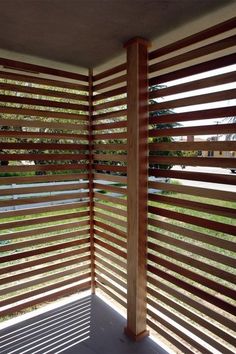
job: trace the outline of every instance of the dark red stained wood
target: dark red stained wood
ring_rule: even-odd
[[[162,61],[152,65],[149,68],[149,72],[151,73],[174,65],[181,64],[189,60],[195,59],[221,50],[226,49],[235,45],[236,40],[236,36],[234,35],[229,37],[228,37],[204,46],[202,46],[199,48],[195,49]]]
[[[0,58],[0,65],[7,67],[9,67],[15,69],[23,70],[37,73],[42,73],[57,76],[69,78],[78,81],[88,82],[88,76],[67,71],[63,70],[56,69],[38,65],[13,60],[2,58]]]
[[[89,162],[88,169],[89,191],[89,209],[90,235],[90,239],[91,273],[91,293],[95,293],[96,282],[95,275],[95,253],[94,230],[94,188],[93,157],[93,109],[94,111],[93,102],[93,70],[89,68],[89,133]]]
[[[63,109],[79,110],[84,111],[88,111],[88,106],[74,103],[63,102],[46,100],[44,99],[38,99],[22,97],[7,95],[0,95],[0,102],[6,102],[22,104],[38,106],[55,107]]]
[[[149,124],[157,124],[164,123],[179,122],[197,120],[213,119],[217,118],[232,117],[236,115],[236,107],[222,107],[224,108],[203,109],[205,110],[194,111],[182,113],[177,113],[165,114],[158,116],[149,118]]]
[[[232,18],[224,22],[203,30],[203,31],[197,33],[186,37],[180,40],[170,44],[151,52],[149,55],[149,60],[153,59],[180,49],[201,41],[212,37],[218,34],[223,33],[230,30],[235,28],[236,24],[236,20],[234,16]]]
[[[137,339],[142,337],[148,334],[146,327],[146,250],[147,228],[147,179],[148,157],[148,89],[147,67],[148,55],[147,51],[148,42],[142,39],[137,38],[126,43],[127,53],[127,118],[128,122],[127,129],[127,143],[128,147],[127,164],[127,190],[128,194],[127,203],[127,222],[128,224],[127,245],[127,323],[126,334],[131,337]]]
[[[235,64],[236,58],[236,54],[230,54],[223,57],[218,58],[194,65],[181,69],[179,69],[169,73],[160,75],[149,80],[149,85],[151,86],[167,82],[168,81],[179,79],[189,76],[205,72],[206,71],[212,70]]]
[[[100,73],[96,74],[93,76],[93,80],[96,81],[106,78],[109,76],[116,74],[122,71],[126,70],[126,63],[124,63],[119,65],[115,67],[114,67],[111,69],[106,70]]]
[[[35,76],[9,72],[4,71],[0,70],[0,77],[6,79],[17,81],[30,83],[34,83],[39,85],[43,85],[52,87],[61,88],[65,89],[66,88],[74,90],[82,91],[86,93],[88,92],[88,86],[81,84],[76,83],[78,82],[69,82],[61,80],[54,80],[46,78]]]
[[[0,112],[6,114],[10,114],[10,115],[14,114],[18,115],[31,116],[45,117],[52,118],[58,118],[74,120],[78,121],[80,120],[84,121],[88,121],[88,115],[82,114],[71,113],[63,112],[59,112],[43,110],[30,109],[22,108],[2,107],[0,107]]]

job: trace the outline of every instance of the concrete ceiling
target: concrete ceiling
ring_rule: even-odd
[[[139,36],[152,40],[156,37],[200,16],[211,12],[232,1],[230,0],[0,0],[0,15],[1,19],[0,36],[0,48],[11,51],[84,67],[95,67],[121,54],[123,45],[128,39]]]

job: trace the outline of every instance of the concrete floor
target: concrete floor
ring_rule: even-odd
[[[44,354],[48,353],[87,354],[166,354],[168,353],[149,338],[145,338],[140,342],[136,343],[131,341],[122,333],[125,325],[125,319],[97,296],[93,295],[73,302],[35,317],[6,328],[0,331],[0,354],[21,354],[25,353],[32,354],[37,353]]]

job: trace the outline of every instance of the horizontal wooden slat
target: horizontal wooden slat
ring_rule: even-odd
[[[149,199],[150,201],[154,201],[158,203],[162,203],[171,205],[172,206],[178,206],[187,209],[195,210],[206,213],[223,216],[231,218],[235,218],[236,214],[236,209],[205,203],[195,202],[190,200],[161,195],[151,194],[149,194]]]
[[[158,116],[152,117],[149,118],[149,124],[158,124],[165,123],[163,124],[170,123],[188,121],[198,120],[213,119],[219,118],[230,117],[236,115],[236,107],[230,107],[214,108],[201,110],[179,113],[163,114]],[[200,134],[204,134],[203,130]],[[205,125],[204,128],[205,130]]]
[[[231,89],[233,90],[226,90],[218,92],[197,95],[190,97],[183,98],[167,101],[149,105],[149,110],[150,112],[157,111],[165,109],[176,108],[187,106],[202,104],[226,100],[235,99],[236,95],[236,89]]]
[[[67,99],[82,101],[88,102],[88,96],[79,94],[77,93],[73,93],[66,91],[51,90],[42,88],[27,86],[13,84],[5,83],[1,83],[0,81],[0,90],[17,92],[21,92],[34,95],[38,95],[52,97],[56,97],[60,98]],[[0,75],[1,77],[1,73],[0,71]]]
[[[101,229],[111,233],[117,236],[119,236],[123,239],[126,240],[127,237],[126,232],[123,231],[119,228],[118,230],[114,225],[112,226],[101,221],[95,220],[94,223],[94,225]]]
[[[177,142],[167,143],[163,142],[159,143],[150,143],[149,146],[150,151],[196,151],[200,150],[205,151],[236,151],[236,141],[209,141],[201,142],[195,141],[197,142]]]
[[[97,254],[96,252],[95,258],[95,262],[97,266],[97,262],[98,263],[110,270],[114,273],[118,275],[120,277],[126,282],[127,275],[125,271],[124,272],[125,268],[123,270],[119,269],[118,268],[114,266],[114,263],[110,263],[106,261],[109,259],[104,260],[104,259],[99,257],[100,254]],[[116,261],[115,262],[116,264]]]
[[[219,58],[207,61],[194,65],[181,69],[179,69],[169,73],[160,75],[156,77],[149,79],[149,85],[152,86],[161,84],[170,81],[179,79],[197,74],[216,69],[223,68],[223,67],[235,64],[236,56],[236,54],[230,54]]]
[[[98,163],[100,164],[94,164],[94,170],[99,171],[108,171],[114,173],[119,173],[117,172],[121,173],[126,174],[127,170],[126,166],[109,165],[102,164]]]
[[[88,180],[88,174],[86,173],[72,173],[70,174],[56,174],[43,176],[22,176],[2,177],[1,175],[1,181],[3,185],[6,184],[15,184],[34,183],[53,182],[57,182],[61,181],[64,182],[69,181]]]
[[[67,172],[71,170],[87,170],[88,168],[88,164],[80,164],[73,163],[69,164],[64,164],[52,165],[48,164],[34,165],[35,166],[29,165],[25,165],[13,166],[15,165],[9,166],[0,166],[0,173],[21,172],[25,173],[34,171],[64,171],[66,170]]]
[[[127,222],[118,218],[113,217],[110,215],[106,214],[96,211],[94,213],[95,218],[102,219],[102,221],[109,223],[112,223],[113,227],[114,226],[120,225],[118,226],[125,228],[127,227]]]
[[[123,128],[127,128],[127,122],[126,120],[122,120],[122,121],[113,122],[105,123],[101,123],[95,124],[93,125],[93,129],[95,132],[99,130],[109,130],[109,131],[113,129]]]
[[[102,90],[106,88],[108,88],[115,85],[126,82],[126,75],[121,75],[121,76],[114,78],[111,79],[97,84],[93,86],[94,91],[97,91]]]
[[[231,314],[235,314],[235,306],[209,293],[205,290],[202,290],[202,285],[206,287],[213,288],[213,284],[214,282],[207,279],[203,277],[196,273],[172,263],[153,254],[148,254],[148,260],[154,262],[159,265],[165,267],[169,270],[171,270],[182,276],[184,278],[181,282],[186,284],[185,289],[189,288],[188,291],[193,293],[196,297],[197,296],[203,300],[208,302],[212,305],[216,306],[221,309]],[[192,280],[194,285],[190,285],[186,280]],[[216,292],[220,284],[215,283],[216,287]],[[149,270],[149,265],[148,268]]]
[[[50,294],[43,295],[33,300],[30,299],[30,301],[19,304],[11,307],[5,310],[1,311],[1,316],[5,316],[16,313],[24,309],[37,305],[41,303],[44,303],[48,301],[52,301],[63,297],[63,296],[67,296],[78,292],[79,291],[86,290],[90,288],[91,286],[91,281],[87,281],[80,284],[74,285],[62,290],[57,290],[57,291]]]
[[[150,137],[159,136],[179,136],[198,135],[219,134],[228,134],[235,133],[236,129],[236,123],[227,123],[229,124],[208,125],[204,125],[204,129],[202,129],[200,133],[199,128],[198,126],[192,127],[171,128],[165,129],[160,129],[158,130],[154,129],[149,131],[149,135]]]
[[[56,215],[47,216],[29,219],[28,218],[23,220],[5,222],[0,224],[0,230],[17,228],[20,227],[43,224],[48,223],[50,223],[58,221],[73,219],[77,219],[77,220],[83,217],[85,217],[89,215],[89,211],[83,211],[81,212],[75,212]],[[4,235],[0,235],[0,239],[4,239]]]
[[[98,288],[99,288],[110,297],[115,300],[115,301],[121,305],[126,308],[126,302],[124,301],[119,297],[111,291],[98,280],[97,282],[96,280],[96,284]]]
[[[126,263],[123,259],[117,258],[118,257],[114,254],[108,253],[103,250],[95,246],[95,260],[97,256],[97,255],[101,257],[100,260],[100,261],[105,259],[108,261],[112,261],[109,263],[115,270],[117,265],[118,267],[118,268],[123,270],[125,273],[126,275]]]
[[[236,284],[236,277],[234,277],[228,272],[220,269],[205,262],[200,261],[196,259],[190,257],[191,251],[194,255],[198,255],[202,257],[205,257],[207,262],[210,259],[214,261],[216,260],[232,267],[233,259],[228,258],[230,262],[227,262],[227,257],[203,248],[198,246],[190,245],[187,243],[157,232],[149,231],[149,236],[153,238],[158,242],[162,242],[170,246],[181,248],[181,250],[188,250],[188,255],[182,254],[169,248],[163,247],[164,246],[148,241],[148,248],[161,256],[165,255],[173,259],[173,263],[181,262],[183,264],[196,268],[197,272],[199,270],[214,276],[221,278],[226,281]],[[201,276],[198,274],[196,278],[199,276],[199,283],[208,287],[210,287],[220,293],[226,296],[234,298],[236,294],[235,295],[235,291],[228,286],[224,286],[221,281],[213,281],[205,276],[207,275]]]
[[[30,116],[45,117],[50,118],[67,119],[79,121],[79,120],[88,121],[88,115],[84,114],[80,114],[64,112],[59,112],[47,110],[42,110],[38,109],[38,110],[34,109],[22,108],[4,107],[0,106],[0,113],[8,114],[12,115],[13,114],[18,115],[22,115],[32,117]]]
[[[149,66],[149,73],[151,73],[157,71],[176,65],[184,63],[191,60],[223,50],[231,47],[235,45],[236,40],[236,36],[232,34],[232,36],[215,41],[214,42],[186,52],[161,61],[161,62],[156,63]]]
[[[96,273],[96,275],[97,281],[105,286],[110,288],[111,289],[120,296],[125,299],[126,297],[126,295],[124,291],[120,289],[121,288],[115,285],[106,278],[102,276],[101,275]]]
[[[77,257],[69,260],[63,261],[53,264],[35,269],[31,269],[30,271],[23,272],[16,274],[0,279],[0,285],[8,284],[12,283],[17,282],[23,279],[28,279],[37,275],[50,272],[54,270],[58,270],[58,269],[67,267],[81,263],[88,262],[90,259],[90,255],[85,255],[87,256],[82,256],[79,258]],[[88,266],[87,264],[87,268],[89,268]]]
[[[85,265],[82,265],[58,272],[48,275],[43,275],[43,273],[42,273],[40,278],[38,278],[31,280],[19,283],[18,284],[6,287],[5,288],[0,290],[0,296],[6,295],[10,293],[15,292],[20,290],[24,290],[28,288],[41,285],[43,283],[50,282],[59,278],[63,278],[70,275],[78,274],[79,277],[79,272],[87,270],[88,272],[89,268],[88,264]]]
[[[88,106],[80,104],[71,103],[67,102],[62,102],[50,100],[38,99],[22,97],[9,95],[4,95],[0,94],[0,102],[15,103],[29,105],[38,106],[51,107],[55,107],[63,109],[79,110],[84,111],[88,111]]]
[[[18,301],[25,300],[34,296],[39,295],[40,295],[49,291],[54,290],[57,288],[64,287],[64,286],[72,284],[74,282],[78,282],[85,279],[89,277],[91,273],[87,273],[79,276],[62,281],[59,282],[55,284],[44,286],[38,289],[34,290],[18,295],[12,297],[7,299],[0,302],[0,306],[4,307],[10,304],[17,303]]]
[[[126,109],[122,109],[120,110],[115,111],[99,114],[95,114],[93,118],[94,118],[95,121],[102,120],[104,120],[112,118],[117,118],[126,117],[127,113],[127,111]]]
[[[111,90],[107,91],[103,93],[95,94],[93,98],[93,101],[96,102],[107,98],[114,97],[121,95],[125,95],[127,91],[127,87],[125,86],[124,86]]]
[[[205,166],[212,167],[231,168],[235,168],[236,166],[236,159],[232,158],[225,158],[203,157],[178,157],[174,156],[170,157],[166,156],[150,156],[149,161],[149,163],[154,164],[158,164],[167,165],[171,164],[175,165],[192,166]]]
[[[175,290],[179,292],[181,289],[180,301],[184,301],[191,306],[193,306],[197,311],[201,311],[204,316],[204,314],[217,321],[223,325],[233,330],[234,332],[235,325],[234,321],[230,320],[230,316],[226,316],[220,311],[216,311],[215,307],[209,306],[210,300],[212,298],[214,302],[214,297],[208,294],[192,285],[188,284],[182,280],[160,269],[155,268],[149,264],[148,267],[148,272],[161,278],[165,281],[167,281],[172,284],[171,289]],[[203,299],[207,302],[202,301]],[[171,290],[169,293],[171,294]],[[197,301],[195,300],[197,297]]]
[[[96,111],[105,110],[105,109],[117,107],[126,105],[127,103],[127,99],[125,98],[120,98],[122,99],[118,99],[110,101],[109,101],[102,103],[100,103],[94,106],[94,108]]]
[[[148,309],[147,311],[148,315],[152,317],[155,320],[159,322],[187,343],[188,349],[186,348],[183,353],[192,353],[193,351],[192,350],[206,353],[211,354],[212,352],[211,350],[207,348],[203,341],[200,342],[197,338],[199,337],[191,337],[180,328],[178,328],[172,321],[172,323],[164,318],[159,316],[152,311],[153,310]],[[183,328],[187,328],[192,333],[196,336],[200,334],[201,334],[201,332],[197,330],[186,321],[180,318],[164,307],[160,305],[158,305],[158,309],[166,316],[173,321],[179,320],[178,321],[177,323],[183,326]],[[149,299],[147,301],[149,305],[151,305],[155,310],[156,306],[156,304],[153,300]],[[191,345],[191,350],[190,348]]]
[[[94,160],[101,161],[117,161],[121,162],[119,161],[125,162],[127,161],[127,157],[126,155],[110,154],[94,154],[93,156]],[[0,160],[1,158],[1,153],[0,155]]]
[[[88,131],[88,126],[86,125],[77,124],[52,122],[47,122],[39,120],[34,119],[32,122],[32,120],[10,119],[0,119],[0,125],[4,126],[15,127],[32,127],[43,128],[46,132],[46,128],[57,129],[73,130],[84,131]]]
[[[125,206],[127,205],[127,201],[124,199],[119,198],[111,196],[105,195],[101,193],[95,192],[94,194],[94,198],[96,198],[103,201],[107,201],[112,203],[116,205],[116,204],[120,205]]]
[[[122,251],[119,249],[107,244],[107,243],[100,240],[96,238],[95,239],[95,245],[97,245],[104,248],[106,251],[107,252],[111,252],[116,255],[124,259],[126,259],[126,253],[123,251]]]
[[[152,99],[180,93],[206,88],[229,83],[236,81],[236,73],[232,72],[228,72],[230,73],[220,74],[218,75],[205,78],[172,86],[158,89],[149,93],[149,99]]]
[[[199,196],[209,198],[217,199],[236,202],[236,193],[226,191],[222,190],[208,189],[210,188],[195,187],[180,185],[169,183],[155,182],[151,181],[150,180],[149,185],[150,188],[154,188],[158,190],[162,190],[169,191],[186,194]]]
[[[62,184],[58,185],[52,184],[48,186],[42,186],[18,187],[14,186],[14,188],[0,188],[0,191],[2,196],[11,195],[30,194],[39,193],[41,194],[47,192],[51,192],[73,190],[78,191],[82,189],[88,189],[88,183],[71,183],[69,184]]]
[[[151,213],[162,216],[172,219],[195,225],[201,227],[221,232],[224,231],[224,232],[229,234],[236,235],[236,226],[225,224],[222,222],[218,222],[207,219],[181,213],[168,210],[160,208],[152,207],[149,206],[148,211]]]
[[[98,151],[100,150],[101,152],[105,150],[108,151],[106,150],[115,151],[119,151],[117,152],[124,150],[126,151],[127,149],[127,144],[123,144],[124,143],[120,144],[94,144],[93,146],[93,150]]]
[[[217,325],[212,322],[208,321],[204,316],[199,316],[196,310],[201,311],[205,316],[205,314],[209,315],[208,310],[201,302],[201,304],[195,301],[191,298],[181,293],[174,288],[169,286],[158,280],[148,276],[148,281],[158,289],[154,291],[153,287],[148,287],[148,293],[153,296],[157,296],[157,299],[161,299],[166,305],[172,307],[178,311],[182,315],[188,317],[197,324],[205,328],[224,340],[229,343],[235,342],[235,340],[230,334],[223,330]],[[160,293],[159,294],[159,290],[163,291],[172,296],[172,299]],[[196,311],[192,311],[187,307],[190,306]],[[156,295],[156,291],[158,291],[158,296]],[[218,347],[222,344],[218,343]],[[208,339],[208,340],[210,344],[210,340]],[[183,303],[181,306],[181,302]],[[187,306],[183,306],[186,304]],[[210,308],[209,312],[211,312]]]
[[[94,233],[98,239],[102,238],[104,242],[104,240],[109,244],[110,241],[111,245],[115,245],[114,244],[118,247],[118,246],[123,248],[125,251],[126,247],[126,243],[123,241],[106,233],[99,230],[95,227],[94,232]],[[95,220],[95,224],[96,226],[96,222]]]
[[[127,132],[123,132],[119,133],[120,132],[116,133],[110,133],[100,134],[96,134],[95,133],[93,141],[100,140],[120,140],[127,139]],[[126,144],[124,144],[124,148],[126,148]],[[123,143],[121,146],[121,150],[122,148]],[[105,144],[104,145],[105,147]]]
[[[191,354],[194,352],[188,348],[184,345],[183,340],[183,339],[178,340],[175,336],[174,337],[172,332],[171,334],[166,330],[165,326],[165,322],[161,317],[158,322],[154,320],[155,322],[149,318],[147,318],[147,325],[161,336],[175,347],[175,351],[178,352],[187,354]],[[147,314],[151,317],[155,316],[156,319],[155,313],[153,316],[153,312],[149,309]],[[170,331],[171,330],[173,326],[167,322],[167,328],[168,326]],[[177,332],[177,334],[181,333],[178,329],[174,329],[174,332]],[[183,335],[185,340],[187,338],[182,334],[181,337],[183,337]],[[158,323],[161,322],[161,325]]]
[[[36,236],[41,235],[45,235],[51,232],[63,231],[67,231],[72,229],[90,225],[88,220],[82,220],[84,221],[79,221],[68,223],[60,224],[33,229],[22,231],[15,232],[8,234],[1,234],[0,237],[1,240],[14,240],[18,239],[23,240],[21,239],[31,238],[29,240],[17,242],[6,244],[1,245],[1,251],[5,252],[14,249],[18,249],[27,247],[38,244],[45,244],[49,242],[52,242],[56,240],[62,240],[68,238],[72,238],[86,235],[89,231],[88,229],[84,229],[71,232],[67,232],[59,235],[58,234],[51,236],[51,235],[40,238],[34,238]]]
[[[25,198],[14,200],[6,200],[0,201],[0,207],[14,206],[18,205],[27,205],[27,209],[29,206],[29,204],[46,203],[52,202],[55,201],[62,201],[78,199],[82,199],[88,198],[89,194],[88,192],[80,192],[72,194],[73,193],[71,193],[44,197],[39,197]]]
[[[83,150],[88,150],[90,145],[86,144],[65,143],[27,143],[23,142],[17,143],[11,143],[7,142],[1,143],[0,141],[0,149],[2,150],[6,149],[13,150],[27,149],[28,150],[42,150],[40,151],[49,150],[60,150],[64,152],[66,150],[76,151]]]
[[[30,209],[29,208],[21,210],[15,210],[3,212],[0,213],[0,219],[23,216],[35,215],[43,213],[45,214],[48,213],[60,211],[67,211],[75,209],[86,208],[90,207],[88,201],[84,201],[82,202],[75,202],[67,204],[57,205],[51,206],[47,206]]]
[[[96,183],[95,181],[94,186],[94,188],[97,189],[102,190],[108,192],[116,193],[121,194],[125,194],[126,196],[127,192],[127,189],[122,187],[113,186],[106,184]]]
[[[127,213],[126,210],[119,208],[114,207],[112,206],[97,202],[95,202],[94,205],[95,209],[100,209],[108,211],[116,215],[118,214],[119,215],[125,217],[127,217]]]
[[[0,154],[0,160],[3,161],[15,161],[20,160],[18,161],[27,160],[32,160],[30,161],[39,160],[49,161],[52,160],[84,160],[88,159],[88,155],[77,154],[75,153],[68,154],[63,153],[59,154],[52,153],[54,154],[49,153],[41,154],[43,153],[36,154],[38,153],[32,154],[34,153],[29,154],[25,153],[19,154],[10,154],[6,153],[4,154]]]
[[[57,89],[58,88],[69,89],[73,90],[82,91],[86,93],[84,94],[88,93],[88,86],[84,84],[81,84],[77,82],[71,82],[60,80],[51,79],[47,78],[43,78],[38,76],[29,75],[10,72],[2,70],[0,70],[0,78],[7,79],[15,82],[16,81],[27,83],[32,83],[45,86],[53,87]]]
[[[228,184],[236,185],[236,180],[235,176],[231,175],[227,175],[214,173],[200,172],[182,171],[178,171],[173,169],[169,170],[155,169],[149,169],[149,176],[161,177],[172,178],[188,180],[198,181],[211,182],[213,183]]]
[[[19,253],[10,255],[8,256],[1,257],[0,260],[2,263],[9,262],[29,257],[47,253],[55,251],[72,247],[77,247],[81,245],[84,245],[89,242],[89,238],[85,238],[85,239],[78,240],[59,244],[42,248],[40,248],[33,250]]]
[[[117,284],[124,288],[126,288],[126,283],[122,280],[120,279],[112,273],[108,271],[103,267],[100,267],[97,263],[95,267],[96,273],[96,274],[104,276],[104,275],[112,280]]]
[[[150,218],[149,220],[149,224],[158,228],[159,228],[163,229],[172,233],[175,233],[184,237],[185,238],[196,241],[196,240],[201,242],[207,245],[211,245],[219,248],[223,250],[227,250],[231,252],[236,252],[236,245],[231,241],[226,240],[228,239],[223,238],[215,237],[208,234],[202,233],[198,231],[194,231],[182,226],[172,224],[168,222],[166,222],[162,220],[155,220]],[[221,257],[219,253],[219,261]],[[224,256],[223,259],[225,259]]]
[[[53,255],[47,256],[39,257],[39,255],[36,259],[29,261],[19,261],[19,260],[13,265],[1,267],[0,271],[0,275],[4,275],[8,274],[8,276],[1,279],[1,284],[5,282],[6,281],[7,283],[9,278],[10,280],[10,273],[14,272],[23,271],[26,269],[30,269],[30,272],[35,272],[30,268],[37,266],[45,265],[45,264],[57,261],[61,261],[69,257],[73,257],[73,256],[77,257],[77,263],[79,263],[81,258],[82,260],[83,258],[88,256],[83,256],[83,254],[90,252],[90,247],[88,246],[86,247],[81,247],[80,249],[76,249],[68,251],[69,252],[64,251],[63,254],[63,259],[61,252]],[[22,275],[24,278],[24,273],[20,273],[19,275],[13,275],[12,278],[19,277]],[[41,271],[41,268],[39,268],[39,271]]]
[[[100,73],[96,74],[93,76],[93,80],[96,81],[103,79],[107,77],[118,73],[122,71],[126,70],[126,63],[121,64],[116,66],[111,69],[106,70]]]
[[[110,181],[114,183],[119,183],[126,184],[127,182],[127,177],[122,176],[110,175],[103,173],[105,174],[101,173],[94,173],[94,180]]]
[[[64,77],[79,81],[88,82],[88,76],[86,75],[71,72],[63,70],[52,68],[50,68],[43,66],[33,64],[14,60],[3,58],[1,56],[0,61],[0,65],[7,67],[13,68],[16,70],[18,69],[32,72],[41,73],[57,76]]]
[[[81,230],[77,231],[69,232],[53,235],[54,236],[48,236],[41,238],[19,242],[3,245],[2,244],[1,249],[2,253],[11,251],[15,252],[15,250],[19,250],[28,248],[32,249],[32,247],[36,247],[38,244],[38,249],[48,244],[53,243],[59,245],[60,241],[64,241],[70,239],[75,239],[80,236],[85,236],[89,234],[88,230]],[[86,224],[89,224],[88,220]],[[59,231],[59,232],[63,230],[64,229],[60,230]],[[65,227],[66,231],[68,230]]]
[[[51,139],[71,139],[83,141],[88,141],[88,135],[86,134],[72,133],[57,133],[33,132],[28,132],[30,131],[25,132],[19,131],[0,131],[0,137],[3,138],[16,138],[23,139],[21,138],[30,139],[39,139],[39,138],[48,140]]]
[[[154,51],[150,52],[149,56],[149,60],[153,59],[180,49],[181,49],[199,42],[212,37],[230,30],[235,28],[236,23],[235,18],[236,17],[232,17],[232,18],[228,20],[216,25],[184,38],[167,45]]]

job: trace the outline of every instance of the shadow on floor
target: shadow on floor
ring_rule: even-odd
[[[22,354],[26,353],[31,354],[37,353],[42,354],[50,353],[85,354],[166,354],[168,353],[149,338],[145,338],[141,342],[135,343],[130,340],[122,333],[125,325],[125,319],[97,296],[93,295],[76,301],[12,326],[6,328],[1,331],[0,354]]]

